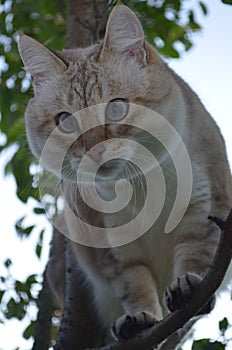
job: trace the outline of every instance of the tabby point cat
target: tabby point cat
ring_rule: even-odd
[[[33,39],[23,34],[19,39],[19,51],[27,71],[31,74],[34,90],[34,97],[29,101],[26,112],[26,126],[28,140],[33,154],[40,159],[45,143],[56,128],[53,146],[56,154],[62,153],[64,144],[68,142],[70,135],[77,135],[78,139],[69,147],[65,166],[68,171],[61,179],[67,202],[74,212],[86,222],[94,226],[113,228],[131,219],[132,213],[140,210],[144,187],[137,168],[129,165],[119,157],[125,150],[124,138],[146,139],[146,147],[154,148],[151,138],[130,127],[124,127],[118,122],[127,117],[130,103],[138,104],[157,112],[173,125],[185,144],[191,161],[193,178],[192,193],[189,205],[182,220],[170,234],[164,234],[164,226],[167,215],[165,210],[161,212],[161,217],[144,235],[128,244],[116,247],[94,248],[72,242],[72,247],[79,267],[90,287],[98,320],[106,339],[110,339],[110,330],[116,339],[126,339],[151,326],[170,311],[182,308],[188,301],[192,292],[202,280],[214,256],[219,237],[219,229],[207,219],[210,214],[225,218],[232,204],[231,174],[228,163],[223,139],[215,123],[191,88],[169,68],[156,51],[145,41],[143,29],[135,14],[125,5],[117,5],[109,17],[104,40],[87,48],[52,52]],[[99,170],[98,191],[106,200],[112,200],[115,195],[114,188],[115,180],[122,177],[133,178],[133,185],[138,197],[129,204],[125,215],[117,214],[111,215],[98,212],[85,205],[74,181],[70,181],[69,174],[76,170],[81,159],[87,151],[92,163],[96,164],[109,154],[114,154],[115,160],[106,162]],[[102,103],[106,104],[105,115],[98,118],[106,118],[106,124],[83,134],[73,114],[87,107]],[[165,159],[162,165],[168,175],[166,179],[167,194],[173,202],[172,192],[176,180],[170,159]],[[65,209],[62,224],[72,237],[79,229],[70,215],[69,211]],[[52,157],[46,166],[55,173]],[[212,307],[212,301],[202,312],[209,312]],[[91,116],[85,121],[91,125]],[[113,138],[121,136],[121,141]],[[86,180],[86,187],[91,186]],[[157,203],[154,197],[154,208]],[[170,203],[165,203],[168,209]]]

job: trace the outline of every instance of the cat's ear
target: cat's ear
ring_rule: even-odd
[[[104,40],[103,47],[100,58],[104,59],[107,54],[111,53],[115,55],[132,56],[136,57],[141,63],[146,62],[146,54],[145,41],[143,29],[141,24],[134,12],[124,5],[117,5],[113,10],[110,15],[107,24],[106,28],[106,32]]]
[[[61,73],[66,70],[67,66],[62,60],[47,48],[43,45],[34,39],[24,34],[20,34],[18,44],[19,52],[25,67],[31,75],[33,82],[35,86],[42,84],[45,81],[49,79],[53,76]]]

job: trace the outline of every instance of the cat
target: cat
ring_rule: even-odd
[[[155,50],[145,40],[142,26],[134,12],[127,7],[120,4],[113,9],[108,20],[104,40],[86,48],[52,52],[37,41],[25,35],[19,37],[19,51],[27,71],[31,74],[34,90],[34,96],[29,102],[25,114],[28,142],[33,153],[39,160],[47,141],[56,128],[53,141],[53,154],[49,153],[45,166],[59,176],[52,156],[57,157],[67,149],[66,163],[61,178],[66,204],[62,216],[64,230],[72,237],[81,230],[71,213],[70,209],[85,222],[97,227],[110,229],[124,224],[125,219],[130,220],[133,209],[136,214],[140,210],[146,188],[140,171],[135,167],[128,168],[125,161],[119,158],[123,154],[136,154],[136,149],[127,145],[125,139],[135,138],[145,140],[144,145],[153,149],[152,139],[129,126],[123,126],[117,121],[126,119],[131,104],[139,105],[154,111],[165,117],[168,122],[172,124],[185,144],[191,161],[193,179],[191,199],[183,218],[170,234],[164,234],[164,227],[167,216],[166,210],[161,212],[161,218],[143,235],[135,240],[120,246],[96,247],[84,245],[73,242],[72,247],[77,263],[91,290],[97,317],[106,339],[110,339],[110,329],[115,339],[128,339],[144,329],[150,327],[170,311],[182,308],[188,301],[192,292],[202,280],[214,256],[220,234],[218,228],[207,219],[210,214],[225,218],[232,204],[232,191],[231,176],[223,139],[217,126],[196,95],[186,83],[172,71]],[[84,203],[73,177],[86,152],[93,167],[101,161],[105,161],[96,178],[98,194],[105,200],[112,201],[115,197],[114,182],[122,177],[130,179],[137,193],[125,214],[105,214],[92,209]],[[176,182],[170,159],[164,158],[163,163],[167,176],[166,183],[170,200],[173,201],[172,189]],[[91,129],[92,122],[96,117],[91,106],[100,105],[106,106],[104,114],[99,119],[107,117],[107,123]],[[77,111],[88,110],[84,118],[90,129],[82,134],[81,126],[73,116]],[[87,173],[78,181],[91,198],[93,187]],[[210,301],[208,306],[202,311],[209,312],[214,304]],[[143,123],[143,113],[136,117]],[[114,160],[106,161],[113,154]],[[157,203],[154,197],[154,208]]]

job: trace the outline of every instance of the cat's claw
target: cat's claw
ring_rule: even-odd
[[[192,273],[188,273],[180,277],[176,278],[166,290],[165,295],[165,301],[168,308],[171,312],[178,310],[182,308],[187,304],[196,288],[201,283],[202,279],[199,275]],[[213,297],[200,311],[198,314],[202,314],[209,313],[213,309],[215,302],[215,297]]]
[[[145,329],[148,328],[152,327],[157,321],[154,317],[154,316],[149,313],[145,312],[138,312],[133,315],[124,315],[115,321],[112,327],[112,332],[114,337],[119,340],[124,340],[129,339],[131,338]]]

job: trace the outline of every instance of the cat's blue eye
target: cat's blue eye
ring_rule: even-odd
[[[77,130],[79,127],[78,123],[75,117],[71,114],[67,112],[62,112],[56,116],[56,124],[62,132],[67,133],[71,133]]]
[[[107,120],[113,122],[117,122],[125,118],[128,113],[129,108],[129,104],[127,99],[121,99],[117,98],[117,99],[112,100],[108,103],[106,108],[105,113]]]

